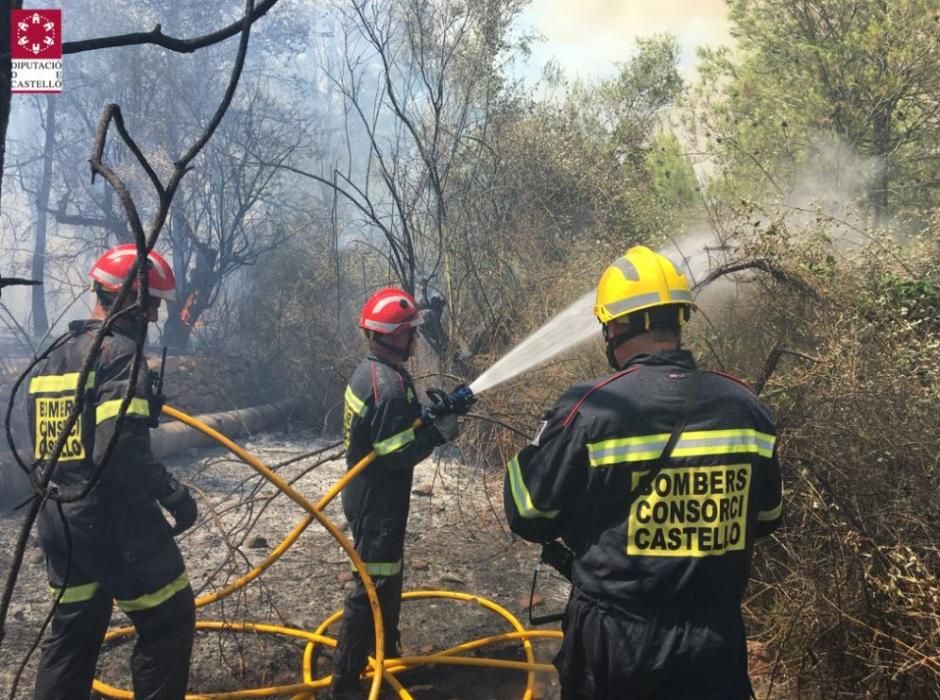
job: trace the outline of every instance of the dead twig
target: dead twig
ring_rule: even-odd
[[[693,286],[693,291],[697,291],[725,276],[746,270],[758,270],[768,274],[779,283],[796,289],[802,293],[815,298],[819,298],[818,293],[807,283],[797,275],[785,269],[775,262],[767,258],[754,258],[746,260],[731,262],[714,269],[704,278]]]
[[[778,343],[771,352],[764,364],[761,371],[756,380],[753,387],[755,394],[760,395],[766,383],[775,370],[782,356],[786,354],[795,356],[814,363],[820,363],[820,359],[800,352],[791,350]]]

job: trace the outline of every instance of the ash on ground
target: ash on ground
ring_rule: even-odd
[[[529,585],[539,549],[509,537],[502,515],[502,474],[464,465],[455,449],[449,448],[454,460],[431,458],[416,467],[405,555],[405,590],[442,589],[480,595],[508,609],[528,628]],[[198,450],[166,461],[167,466],[193,487],[202,508],[198,526],[178,539],[197,596],[223,588],[263,561],[305,515],[303,510],[246,465],[222,450]],[[196,619],[269,623],[312,631],[339,608],[353,582],[349,561],[337,542],[315,521],[286,553],[259,578],[227,598],[198,609]],[[190,692],[207,693],[302,682],[303,641],[277,636],[211,631],[198,631],[190,676]],[[513,631],[502,618],[472,603],[434,599],[404,603],[401,628],[404,655],[426,655],[472,639]],[[282,476],[314,503],[346,472],[340,446],[316,436],[259,435],[242,444]],[[6,698],[15,674],[52,604],[35,535],[21,569],[0,654],[0,688]],[[487,700],[521,697],[525,686],[525,672],[471,667],[440,666],[414,669],[399,678],[417,700],[461,698]],[[98,679],[128,689],[132,638],[107,644],[100,657]],[[559,576],[543,573],[539,579],[536,614],[562,610],[569,587]],[[8,571],[21,518],[0,518],[0,571]],[[521,661],[525,658],[519,641],[481,648],[476,655]],[[557,678],[554,673],[537,675],[536,698],[558,698]],[[532,640],[537,662],[549,663],[559,647],[555,640]],[[38,651],[25,669],[15,697],[31,697]],[[348,534],[338,496],[324,512]],[[330,673],[330,650],[319,653],[317,676]],[[127,618],[116,610],[111,625],[127,625]],[[338,624],[328,631],[335,636]]]

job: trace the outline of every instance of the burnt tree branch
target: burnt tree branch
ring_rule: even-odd
[[[150,32],[138,32],[67,42],[62,43],[63,55],[115,47],[152,44],[179,53],[191,53],[202,48],[221,42],[242,32],[247,18],[250,25],[266,14],[280,0],[264,0],[248,14],[223,28],[211,33],[188,39],[181,39],[167,35],[162,32],[162,27],[159,23]]]
[[[796,274],[788,271],[772,260],[765,258],[754,258],[746,260],[733,262],[721,266],[712,271],[703,279],[694,285],[693,291],[697,291],[724,276],[747,270],[757,270],[767,273],[777,282],[795,289],[812,297],[818,298],[818,294],[812,287]]]

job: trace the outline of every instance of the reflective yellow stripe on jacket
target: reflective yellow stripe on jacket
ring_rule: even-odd
[[[525,484],[517,455],[507,465],[510,488],[516,508],[520,516],[527,519],[538,518],[555,518],[559,511],[541,511],[534,506],[531,496]]]
[[[672,457],[689,457],[749,453],[771,458],[776,437],[750,428],[683,432],[672,452]],[[658,459],[670,436],[667,432],[658,434],[610,439],[588,444],[589,459],[592,467],[602,467],[617,464]]]
[[[758,522],[772,522],[778,520],[782,514],[783,503],[781,498],[781,500],[776,507],[768,511],[759,511],[758,516]]]
[[[124,612],[131,612],[144,610],[154,608],[167,601],[177,593],[185,589],[189,584],[187,573],[184,571],[181,575],[166,585],[157,590],[134,599],[128,600],[117,600],[118,605]]]
[[[100,424],[106,420],[116,417],[118,415],[123,399],[115,399],[100,403],[97,407],[96,412],[96,424]],[[130,401],[125,415],[136,415],[150,418],[150,413],[149,402],[145,399],[139,398],[134,398]]]
[[[346,404],[352,412],[361,417],[364,417],[367,411],[367,407],[365,403],[354,394],[350,386],[346,386],[345,399]]]
[[[70,391],[73,392],[77,389],[80,372],[73,372],[60,375],[41,375],[32,377],[29,384],[28,393],[32,394],[41,393],[58,393]],[[95,381],[95,371],[90,371],[86,379],[85,388],[90,389],[94,387]]]
[[[373,447],[378,455],[386,455],[402,448],[414,441],[415,437],[415,433],[413,427],[408,429],[383,440],[373,443]]]

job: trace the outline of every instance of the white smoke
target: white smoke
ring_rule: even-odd
[[[877,159],[860,156],[840,136],[829,133],[817,133],[810,138],[805,159],[795,174],[789,191],[782,200],[780,213],[792,228],[810,227],[820,223],[825,224],[836,248],[843,250],[869,243],[868,226],[864,196],[883,164]]]

